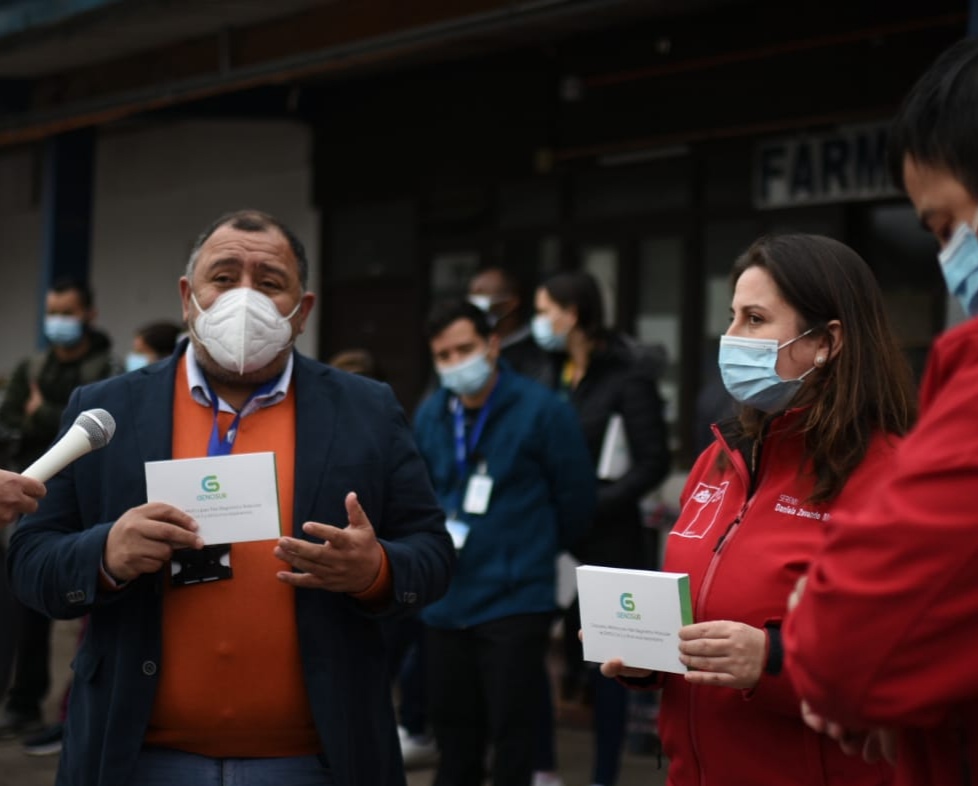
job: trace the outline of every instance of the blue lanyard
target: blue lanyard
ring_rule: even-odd
[[[458,475],[458,481],[461,486],[468,474],[468,459],[470,454],[474,452],[486,423],[496,389],[494,385],[486,402],[481,409],[467,441],[465,437],[464,408],[459,398],[453,399],[455,451],[455,458]]]
[[[219,399],[209,382],[205,379],[213,408],[213,423],[208,446],[208,456],[225,456],[231,453],[243,411],[252,400],[257,397],[267,395],[273,391],[280,378],[274,378],[256,389],[248,398],[241,410],[237,412],[223,439],[220,436],[218,417],[219,407]]]
[[[464,408],[459,398],[455,398],[453,402],[455,449],[455,457],[457,469],[457,485],[453,495],[454,511],[451,516],[459,516],[463,505],[463,493],[462,488],[469,474],[468,458],[477,445],[487,420],[496,386],[494,386],[486,402],[481,409],[471,431],[468,442],[465,438]]]

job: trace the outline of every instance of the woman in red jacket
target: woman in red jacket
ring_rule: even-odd
[[[697,459],[683,493],[681,514],[668,539],[664,570],[689,573],[695,623],[680,630],[681,660],[691,670],[684,675],[647,673],[612,660],[602,666],[603,673],[663,688],[659,731],[669,764],[669,783],[678,786],[760,786],[790,784],[865,786],[888,783],[889,768],[844,755],[834,741],[807,728],[800,715],[800,702],[783,667],[780,626],[788,595],[823,541],[825,524],[837,510],[867,496],[914,417],[914,393],[910,371],[890,329],[878,285],[865,262],[848,247],[829,238],[809,235],[785,235],[760,239],[735,263],[731,326],[721,340],[719,362],[724,384],[741,406],[739,418],[713,426],[716,441]]]

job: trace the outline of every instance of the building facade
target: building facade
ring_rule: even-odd
[[[323,358],[352,345],[373,350],[405,405],[413,408],[431,376],[421,328],[433,301],[463,292],[467,278],[483,264],[504,264],[518,273],[530,297],[539,279],[560,269],[584,268],[600,278],[612,325],[667,350],[662,382],[679,463],[690,463],[697,445],[696,397],[715,377],[716,345],[729,317],[729,270],[736,256],[763,232],[816,231],[849,243],[865,257],[879,278],[905,348],[918,369],[949,312],[932,245],[889,178],[885,160],[887,123],[910,85],[941,50],[968,33],[969,3],[771,2],[534,2],[298,2],[281,4],[278,17],[236,19],[214,31],[191,13],[170,37],[120,43],[121,31],[138,29],[159,6],[116,1],[34,31],[9,32],[15,46],[0,55],[0,174],[0,235],[6,239],[2,270],[19,271],[0,316],[8,335],[35,342],[38,295],[53,272],[66,267],[88,271],[99,293],[102,322],[123,343],[144,314],[175,307],[175,284],[194,234],[220,211],[250,205],[278,213],[309,241],[319,299],[318,320],[302,347]],[[93,160],[88,182],[64,164],[64,150],[81,137]],[[89,222],[89,255],[73,256],[56,227]],[[107,40],[104,57],[69,63],[73,40]],[[65,54],[45,56],[61,31]],[[79,180],[84,197],[71,197],[65,183]]]

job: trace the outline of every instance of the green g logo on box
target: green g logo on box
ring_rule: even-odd
[[[617,611],[617,617],[624,619],[641,620],[641,615],[635,612],[636,606],[632,593],[621,593],[620,600],[620,604],[623,611]]]
[[[201,488],[205,493],[197,495],[197,501],[207,501],[223,499],[227,497],[227,493],[220,493],[221,486],[216,475],[206,475],[201,480]]]

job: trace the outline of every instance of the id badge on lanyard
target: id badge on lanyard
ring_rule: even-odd
[[[476,472],[469,477],[462,508],[465,513],[480,515],[485,515],[489,506],[493,485],[493,478],[488,474],[486,461],[481,461]]]
[[[482,408],[472,428],[470,438],[466,439],[463,407],[460,400],[455,399],[453,406],[456,468],[459,485],[468,475],[464,495],[459,491],[456,496],[456,507],[445,523],[457,550],[461,550],[466,541],[471,529],[470,524],[460,518],[457,513],[460,501],[462,514],[483,515],[487,512],[490,501],[493,484],[493,480],[488,474],[486,461],[481,461],[474,473],[469,474],[469,460],[477,445],[488,417],[492,396],[491,392],[489,398]]]
[[[231,544],[215,544],[204,546],[201,550],[179,549],[172,554],[170,567],[172,587],[185,586],[232,579],[234,574],[231,565]],[[225,456],[231,454],[241,419],[241,411],[237,412],[224,437],[220,435],[218,418],[219,406],[219,399],[212,386],[208,382],[208,392],[212,403],[213,413],[213,423],[208,445],[208,456]],[[273,390],[277,382],[277,378],[264,384],[251,394],[248,400],[260,395],[266,395]]]

